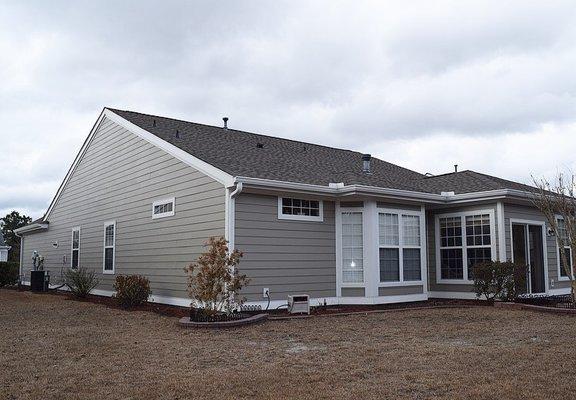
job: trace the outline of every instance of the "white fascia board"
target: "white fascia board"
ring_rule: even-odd
[[[48,229],[49,225],[48,224],[38,223],[34,223],[36,224],[27,225],[23,227],[14,230],[14,233],[19,234],[40,230],[44,230]]]
[[[222,184],[226,187],[230,187],[234,185],[234,178],[229,174],[201,160],[196,157],[132,123],[111,111],[110,109],[104,108],[90,132],[73,162],[42,220],[47,221],[50,214],[61,194],[64,188],[87,150],[95,134],[104,118],[107,118],[155,146],[165,151],[169,154],[181,161]]]
[[[444,196],[440,194],[419,192],[405,190],[385,188],[361,185],[346,185],[342,186],[332,185],[327,186],[274,180],[239,176],[234,180],[255,187],[260,187],[273,190],[279,190],[333,195],[338,197],[360,194],[377,195],[391,197],[401,200],[420,200],[428,203],[445,204],[466,203],[481,200],[496,200],[508,197],[517,197],[530,198],[532,194],[520,190],[502,189],[487,191]]]
[[[358,185],[332,186],[328,186],[282,181],[257,178],[243,177],[236,177],[234,181],[255,187],[260,187],[272,190],[289,191],[310,193],[334,195],[335,196],[347,196],[357,194],[364,194],[388,196],[400,199],[413,200],[420,200],[438,203],[443,203],[444,197],[437,194],[417,192],[395,189]]]
[[[104,116],[143,139],[167,152],[174,157],[194,168],[222,184],[226,187],[230,187],[234,185],[234,180],[233,176],[196,157],[149,132],[116,114],[108,109],[104,109]]]

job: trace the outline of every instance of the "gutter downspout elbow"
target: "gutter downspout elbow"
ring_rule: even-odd
[[[230,197],[231,199],[236,197],[237,195],[241,193],[243,188],[243,184],[242,182],[238,182],[234,191],[230,193]]]

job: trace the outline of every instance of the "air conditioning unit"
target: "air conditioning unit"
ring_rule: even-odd
[[[291,314],[297,314],[299,313],[310,314],[310,304],[308,295],[288,295],[288,312]]]

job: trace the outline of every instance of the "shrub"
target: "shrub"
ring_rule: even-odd
[[[73,295],[79,298],[85,298],[99,283],[96,273],[93,271],[80,267],[76,269],[67,269],[63,272],[64,282],[69,288]]]
[[[19,263],[15,262],[0,262],[0,287],[14,285],[18,283],[19,273]]]
[[[148,278],[138,275],[121,275],[116,277],[114,285],[114,288],[116,292],[114,296],[122,307],[128,308],[138,306],[146,302],[151,294],[150,284]]]
[[[480,263],[473,266],[474,288],[478,297],[483,296],[488,300],[500,299],[506,301],[512,301],[526,290],[526,276],[527,266],[510,262],[504,262],[492,261],[490,262]]]
[[[214,315],[224,311],[230,313],[236,308],[243,303],[244,299],[237,298],[238,293],[249,281],[246,276],[239,273],[237,266],[243,254],[237,250],[229,252],[226,240],[222,237],[212,237],[204,244],[208,249],[197,260],[184,269],[188,275],[188,290],[194,306],[201,308],[206,315]]]

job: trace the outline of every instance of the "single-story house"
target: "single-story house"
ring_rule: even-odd
[[[266,304],[265,291],[270,293],[272,307],[285,303],[289,294],[309,294],[313,304],[369,304],[417,301],[432,298],[474,299],[469,267],[483,260],[511,260],[530,264],[527,292],[555,294],[569,293],[569,283],[559,264],[559,249],[543,215],[530,202],[530,186],[472,171],[463,171],[438,175],[422,174],[358,152],[229,129],[226,118],[222,128],[117,109],[104,108],[43,217],[16,231],[22,236],[21,273],[29,279],[33,250],[43,255],[54,282],[64,268],[86,267],[97,270],[101,280],[95,294],[111,295],[116,274],[142,274],[150,279],[154,302],[189,305],[184,267],[203,253],[203,244],[209,237],[221,235],[245,254],[238,268],[252,280],[242,293],[252,304]]]
[[[0,262],[4,262],[8,260],[8,253],[11,247],[6,244],[5,241],[2,231],[0,229]]]

